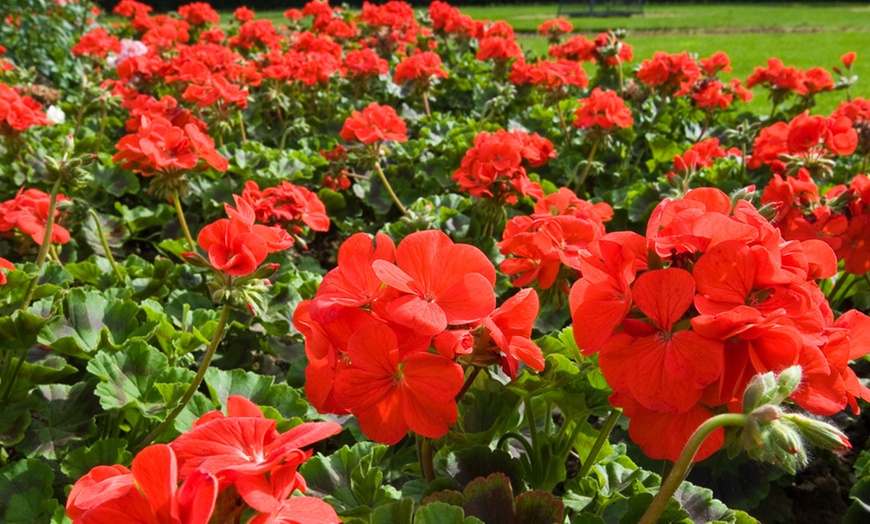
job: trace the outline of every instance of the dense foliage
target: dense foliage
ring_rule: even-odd
[[[702,58],[688,53],[635,57],[623,31],[608,31],[588,40],[564,20],[548,20],[538,29],[551,43],[548,57],[529,56],[504,21],[476,21],[440,0],[419,13],[397,0],[352,13],[316,0],[287,12],[280,28],[241,7],[226,21],[205,2],[157,15],[145,3],[123,0],[112,11],[125,22],[105,25],[100,10],[85,2],[26,1],[7,16],[0,67],[0,512],[4,522],[691,522],[748,522],[763,495],[748,494],[730,509],[708,490],[682,481],[692,463],[740,455],[771,464],[765,478],[787,479],[808,464],[811,445],[843,455],[856,441],[820,418],[858,412],[870,393],[859,373],[870,347],[870,207],[870,101],[851,97],[853,52],[832,69],[796,69],[772,57],[744,82],[720,78],[731,66],[725,52]],[[866,451],[857,458],[850,520],[867,518],[869,476]],[[832,115],[813,114],[816,95],[837,89],[844,101]],[[771,100],[769,117],[741,112],[741,104],[762,93]],[[665,480],[649,470],[650,459],[671,461]],[[741,465],[718,465],[724,479]]]

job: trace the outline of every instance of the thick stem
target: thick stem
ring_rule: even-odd
[[[570,136],[569,136],[565,118],[559,101],[556,101],[557,112],[560,122],[566,146],[570,146]]]
[[[403,205],[398,198],[383,172],[382,168],[380,166],[378,161],[376,159],[375,166],[376,170],[382,182],[385,186],[388,192],[393,200],[404,215],[408,215],[408,211]]]
[[[58,177],[53,186],[51,191],[45,231],[36,262],[37,266],[37,277],[30,282],[25,298],[20,309],[26,310],[29,306],[36,288],[38,284],[39,276],[49,250],[54,222],[54,216],[56,209],[57,197],[62,179]]]
[[[668,502],[687,475],[696,454],[701,445],[708,435],[718,428],[726,426],[741,426],[745,424],[746,415],[725,413],[715,416],[707,420],[697,428],[690,438],[675,464],[662,484],[658,493],[640,520],[638,524],[654,524],[665,508]]]
[[[597,151],[598,146],[601,140],[596,138],[592,146],[583,171],[577,181],[575,187],[575,192],[577,196],[582,198],[581,191],[590,170],[594,156]]]
[[[471,372],[467,378],[460,391],[455,398],[457,402],[461,399],[470,388],[473,383],[480,372],[482,368],[474,366]]]
[[[431,117],[431,114],[427,91],[424,90],[422,94],[424,105],[425,112],[427,116],[427,117]]]
[[[104,134],[107,118],[107,104],[105,100],[101,100],[102,105],[100,125],[97,139],[95,143],[94,153],[95,155],[99,154],[101,144]]]
[[[239,110],[237,114],[240,128],[241,138],[242,144],[245,144],[247,140],[246,137],[246,133],[244,120],[243,115],[241,110]]]
[[[419,459],[424,478],[428,484],[435,480],[434,461],[434,448],[432,439],[418,435],[417,434]]]
[[[199,368],[194,378],[180,402],[164,421],[140,442],[136,448],[137,452],[149,445],[153,440],[160,436],[165,429],[170,426],[175,419],[184,409],[191,399],[200,385],[220,342],[231,312],[231,305],[228,303],[224,303],[219,321],[210,344],[207,349]]]
[[[588,474],[595,462],[600,451],[607,440],[613,428],[621,415],[621,411],[617,409],[613,409],[608,416],[603,425],[595,441],[579,471],[578,477],[583,478]]]
[[[179,194],[177,188],[173,188],[172,197],[174,207],[182,230],[192,252],[196,252],[196,245],[190,233],[181,205]]]
[[[97,214],[93,209],[89,209],[89,212],[93,218],[95,223],[98,235],[106,256],[116,276],[121,283],[124,279],[110,250],[107,240],[105,236],[99,219]]]

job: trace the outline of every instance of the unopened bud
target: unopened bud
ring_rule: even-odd
[[[73,154],[75,146],[74,136],[70,134],[65,136],[64,140],[62,152],[63,158],[67,158]]]
[[[779,405],[793,393],[800,383],[801,379],[801,367],[793,366],[776,375],[772,372],[754,376],[745,390],[743,398],[743,413],[752,413],[764,406],[771,407]]]
[[[816,420],[799,414],[789,414],[783,417],[783,418],[793,424],[794,426],[807,441],[813,445],[824,449],[839,450],[850,449],[851,445],[848,440],[845,434],[832,425],[820,420]]]
[[[199,254],[194,252],[184,252],[180,254],[188,263],[195,267],[206,268],[210,268],[212,267],[208,260]]]

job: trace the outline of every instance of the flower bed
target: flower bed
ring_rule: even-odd
[[[727,54],[634,56],[623,30],[585,38],[565,20],[546,21],[538,30],[552,42],[547,58],[526,55],[506,22],[474,20],[439,0],[422,13],[397,0],[352,13],[316,0],[287,12],[280,28],[242,7],[225,23],[207,3],[193,3],[163,15],[134,0],[122,0],[113,12],[125,21],[109,24],[86,2],[39,7],[33,0],[6,21],[23,28],[41,18],[74,28],[53,40],[63,58],[49,64],[14,49],[0,64],[0,269],[0,513],[5,521],[84,522],[749,522],[766,490],[722,503],[704,488],[683,482],[692,463],[719,463],[717,478],[738,474],[737,454],[770,464],[761,482],[787,478],[807,466],[813,445],[838,461],[853,444],[856,478],[847,519],[866,518],[869,454],[824,418],[859,412],[870,391],[850,365],[870,353],[870,240],[870,101],[851,96],[853,52],[832,69],[798,70],[773,58],[743,82],[719,78],[731,68]],[[754,90],[771,98],[771,114],[761,119],[740,109]],[[840,91],[844,101],[831,116],[812,113],[816,94]],[[665,479],[650,471],[650,459],[670,461]]]

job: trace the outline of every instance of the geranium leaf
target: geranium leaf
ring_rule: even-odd
[[[107,410],[130,408],[137,409],[147,417],[155,417],[163,408],[163,402],[159,395],[152,396],[152,390],[159,377],[168,366],[167,358],[157,349],[141,341],[134,341],[124,345],[122,350],[115,353],[100,352],[88,363],[87,370],[101,380],[96,389],[96,393],[103,408]]]
[[[414,524],[454,524],[458,523],[465,524],[473,524],[482,523],[482,521],[472,516],[466,518],[462,508],[442,502],[433,502],[418,509],[414,516]]]
[[[404,498],[388,504],[381,505],[374,509],[371,516],[371,524],[411,524],[413,519],[414,509],[414,501],[409,498]]]
[[[95,431],[94,416],[99,412],[97,400],[93,393],[94,384],[82,381],[72,386],[60,384],[39,385],[35,393],[42,399],[38,410],[39,416],[33,418],[20,449],[30,457],[51,457],[58,460],[70,443],[85,439]]]
[[[516,522],[519,524],[560,524],[563,520],[564,506],[560,500],[549,493],[538,490],[521,493],[515,500]]]
[[[44,501],[52,500],[54,474],[48,465],[37,459],[26,459],[13,462],[0,469],[0,510],[3,516],[2,522],[18,521],[33,522],[44,522],[49,520],[54,507],[45,514],[39,506],[32,512],[28,514],[29,501],[33,498]]]
[[[495,473],[485,478],[479,478],[472,481],[467,485],[463,493],[465,500],[463,507],[465,514],[477,517],[487,524],[512,524],[516,522],[514,511],[513,496],[510,481],[504,474]]]
[[[461,487],[465,487],[472,481],[480,477],[487,477],[495,473],[501,473],[509,479],[513,491],[520,492],[523,487],[522,469],[518,460],[510,456],[509,452],[499,449],[492,449],[484,445],[478,445],[460,449],[448,456],[446,469],[449,476]]]
[[[351,448],[345,446],[328,456],[317,454],[302,465],[299,470],[308,483],[308,495],[322,498],[342,514],[364,503],[356,497],[361,491],[368,490],[367,499],[376,500],[384,487],[375,482],[375,478],[363,475],[357,469],[364,460],[377,470],[380,460],[372,460],[383,456],[388,447],[371,442],[359,442]],[[357,477],[351,482],[355,472]],[[393,498],[399,498],[397,493]]]
[[[94,467],[101,465],[129,464],[132,459],[132,453],[126,449],[128,444],[127,439],[104,439],[96,441],[92,446],[78,447],[62,458],[60,469],[70,481],[74,481],[85,475]]]

